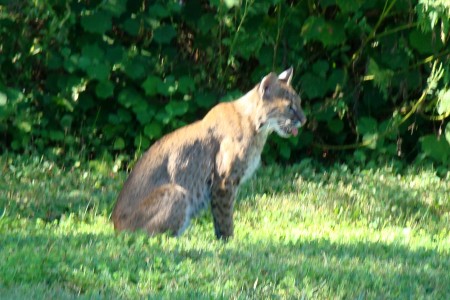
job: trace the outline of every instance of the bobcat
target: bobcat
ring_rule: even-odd
[[[151,235],[158,233],[169,232],[174,235],[181,235],[188,226],[191,218],[210,203],[216,238],[225,239],[233,235],[233,207],[236,194],[240,184],[249,178],[259,165],[261,153],[269,133],[274,131],[282,137],[297,136],[298,128],[307,122],[301,107],[301,100],[291,86],[293,71],[292,67],[278,75],[270,73],[250,91],[240,98],[231,102],[218,104],[209,111],[203,119],[179,129],[161,138],[150,147],[137,163],[125,183],[116,203],[112,216],[116,230],[132,230],[143,229]]]

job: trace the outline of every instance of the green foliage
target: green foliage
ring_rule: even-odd
[[[118,171],[123,161],[79,161],[68,170],[39,157],[0,156],[0,257],[0,293],[2,299],[77,299],[106,298],[110,299],[161,298],[180,299],[253,298],[257,299],[286,298],[330,299],[383,298],[445,299],[450,293],[450,234],[448,225],[450,221],[450,172],[440,179],[430,167],[409,167],[399,172],[393,165],[372,169],[353,169],[345,165],[324,168],[306,160],[285,169],[279,166],[264,168],[240,191],[235,208],[235,237],[227,243],[215,240],[211,217],[208,212],[195,220],[182,237],[174,238],[163,235],[151,238],[140,232],[116,234],[108,217],[127,172]]]
[[[0,7],[0,145],[3,151],[29,152],[35,151],[64,157],[66,153],[81,153],[92,158],[106,153],[134,153],[137,147],[142,150],[164,134],[200,118],[215,104],[238,97],[251,88],[269,71],[279,71],[292,64],[295,70],[293,86],[301,93],[309,122],[299,137],[288,141],[272,137],[265,155],[265,161],[294,161],[305,155],[334,158],[346,155],[367,161],[387,161],[397,156],[410,160],[431,160],[445,167],[449,164],[447,135],[450,113],[449,4],[446,0],[320,1],[219,1],[215,0],[169,1],[117,0],[78,2],[65,0],[2,2]],[[349,149],[357,152],[336,152]]]

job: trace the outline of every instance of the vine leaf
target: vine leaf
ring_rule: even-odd
[[[231,7],[238,6],[240,4],[240,0],[225,0],[225,2],[224,0],[225,4],[228,8],[233,8]]]
[[[208,108],[212,106],[216,101],[216,97],[214,94],[210,93],[204,93],[202,92],[195,95],[195,100],[198,106],[204,108]]]
[[[445,137],[449,145],[450,145],[450,122],[448,122],[446,126],[445,133]]]
[[[104,34],[104,33],[112,28],[112,24],[111,15],[103,11],[94,11],[96,12],[92,12],[89,14],[81,17],[81,25],[86,32],[94,33],[99,34]]]
[[[327,91],[328,90],[324,89],[322,85],[323,79],[319,76],[315,74],[311,73],[307,73],[302,77],[301,81],[302,85],[302,89],[309,99],[316,98],[320,98],[324,96]]]
[[[181,93],[187,94],[194,91],[195,89],[195,84],[194,80],[190,77],[186,76],[182,76],[178,81],[178,88]]]
[[[358,11],[362,5],[364,5],[365,0],[355,0],[351,1],[345,0],[336,0],[337,4],[342,11],[346,13],[350,13]]]
[[[123,24],[123,29],[128,33],[133,36],[138,36],[139,32],[141,26],[139,20],[135,19],[127,19]]]
[[[432,158],[437,161],[442,162],[445,164],[448,160],[450,153],[450,146],[446,139],[442,138],[437,138],[437,136],[433,134],[428,135],[424,136],[420,139],[422,150],[426,155]]]
[[[163,83],[161,79],[158,77],[153,75],[149,75],[146,80],[143,82],[142,87],[144,90],[146,95],[149,96],[153,96],[157,94],[158,92],[158,86],[162,84]]]
[[[110,97],[113,96],[114,92],[114,84],[107,80],[106,81],[102,81],[97,84],[95,91],[97,96],[102,99],[105,99]]]
[[[163,25],[154,30],[153,35],[154,40],[159,44],[169,44],[171,41],[177,34],[176,30],[171,26],[169,25]]]
[[[125,148],[125,142],[123,138],[119,137],[117,138],[116,139],[114,143],[113,148],[113,149],[117,150],[121,150]]]
[[[323,78],[325,78],[329,68],[329,65],[327,61],[324,60],[320,60],[318,61],[312,65],[312,68],[313,72]]]
[[[7,98],[6,94],[5,94],[1,92],[0,93],[0,106],[5,106],[7,103]]]
[[[93,64],[88,66],[86,70],[87,73],[91,79],[96,79],[101,81],[105,81],[108,79],[110,72],[111,67],[106,63],[100,63],[98,64]]]
[[[148,11],[150,16],[158,18],[165,18],[169,16],[170,16],[170,11],[163,6],[163,5],[156,3],[156,4],[149,6],[149,7]]]
[[[145,135],[152,139],[156,139],[162,136],[162,129],[161,124],[160,124],[156,122],[152,122],[144,127],[144,131]]]
[[[394,74],[393,70],[388,69],[384,69],[379,66],[374,59],[371,58],[369,61],[367,73],[367,77],[373,78],[375,84],[379,89],[382,93],[385,100],[388,98],[388,91],[387,87],[389,87],[390,83],[391,80]]]
[[[127,0],[105,0],[107,1],[103,1],[102,5],[101,5],[103,9],[108,11],[115,17],[119,17],[126,11],[127,7]]]
[[[357,129],[358,133],[363,135],[363,143],[368,146],[367,147],[371,149],[375,149],[377,147],[378,137],[378,125],[377,121],[373,118],[369,117],[362,117],[359,121],[357,125]]]
[[[336,134],[342,132],[343,128],[344,128],[344,124],[342,120],[337,118],[336,118],[329,120],[328,124],[327,124],[330,131]]]
[[[166,112],[170,115],[173,116],[180,116],[184,114],[188,111],[189,106],[187,102],[181,101],[170,101],[165,107]]]
[[[307,19],[304,24],[302,28],[302,35],[307,41],[314,40],[319,41],[325,46],[329,46],[338,45],[345,42],[346,37],[343,23],[336,21],[327,21],[322,17],[318,17],[312,16]]]
[[[438,95],[438,106],[437,108],[439,115],[447,114],[450,113],[450,89],[444,90],[446,89],[444,89],[440,91]]]
[[[146,67],[145,60],[140,57],[136,57],[134,58],[129,60],[124,64],[125,72],[129,77],[135,80],[140,79],[144,77],[146,73]]]

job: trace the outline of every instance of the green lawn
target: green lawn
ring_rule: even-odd
[[[303,161],[291,167],[266,166],[241,190],[235,212],[235,237],[227,243],[215,240],[209,211],[196,219],[181,238],[158,236],[150,239],[143,233],[115,235],[109,216],[117,194],[126,176],[124,172],[114,172],[117,166],[93,162],[66,170],[38,157],[30,158],[6,156],[0,158],[0,299],[64,299],[77,297],[94,298],[212,298],[375,299],[450,299],[450,173],[444,178],[437,177],[431,169],[412,167],[399,173],[386,166],[377,169],[359,170],[340,165],[324,169],[309,161]]]

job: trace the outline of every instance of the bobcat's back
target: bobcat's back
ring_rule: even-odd
[[[203,133],[203,129],[199,121],[189,126],[180,129],[164,137],[153,145],[142,157],[137,163],[124,185],[113,213],[113,219],[118,230],[127,228],[135,230],[140,226],[134,222],[139,211],[141,203],[150,195],[153,190],[166,185],[175,184],[182,189],[189,204],[186,213],[189,218],[193,217],[199,210],[207,206],[210,200],[213,169],[213,154],[219,143],[213,137]],[[162,205],[159,210],[171,209]]]

